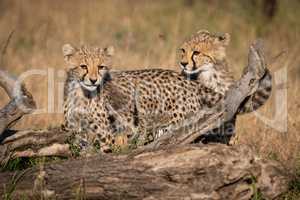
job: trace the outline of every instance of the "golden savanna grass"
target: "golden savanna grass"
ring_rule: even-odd
[[[2,51],[1,68],[18,75],[30,69],[45,70],[50,69],[48,75],[54,70],[54,93],[48,94],[47,89],[52,84],[47,81],[47,75],[35,75],[25,80],[28,87],[33,94],[39,108],[48,109],[53,113],[48,113],[25,116],[18,128],[38,128],[54,126],[60,123],[62,119],[62,114],[57,112],[61,105],[62,88],[64,77],[62,73],[65,67],[60,47],[65,43],[71,43],[75,45],[86,44],[101,46],[113,45],[116,49],[113,65],[115,69],[134,69],[156,67],[180,70],[177,61],[177,49],[183,40],[202,28],[214,32],[227,32],[231,34],[231,43],[229,47],[227,56],[231,68],[237,79],[247,62],[247,56],[249,45],[256,39],[260,37],[264,39],[267,60],[271,71],[280,75],[284,75],[283,69],[287,69],[287,83],[279,85],[274,84],[273,96],[264,107],[259,110],[259,114],[272,119],[276,114],[275,97],[278,92],[287,89],[288,115],[286,132],[280,132],[268,126],[253,114],[244,115],[238,118],[238,127],[239,143],[249,144],[264,155],[282,162],[290,170],[296,170],[299,159],[300,139],[298,132],[300,128],[298,113],[300,109],[300,103],[298,99],[300,67],[300,24],[299,19],[300,2],[295,0],[289,1],[279,1],[279,6],[275,16],[270,20],[264,16],[259,3],[255,6],[249,1],[198,1],[176,0],[172,1],[154,0],[136,0],[78,1],[39,0],[24,1],[20,0],[10,1],[0,1],[0,41],[3,47],[10,32],[14,31],[6,51]],[[1,107],[9,100],[1,89]],[[49,99],[55,99],[54,109],[48,107]],[[284,97],[279,100],[285,102]]]

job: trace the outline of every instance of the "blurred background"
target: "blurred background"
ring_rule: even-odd
[[[227,56],[230,67],[236,78],[240,76],[242,69],[247,63],[247,55],[250,43],[259,38],[264,38],[266,54],[269,69],[274,73],[287,75],[287,82],[279,85],[274,84],[272,97],[264,107],[259,110],[259,114],[271,119],[275,116],[276,112],[275,100],[276,92],[287,90],[287,105],[288,113],[286,130],[279,131],[267,125],[253,114],[244,115],[238,118],[238,143],[251,145],[264,156],[281,161],[289,171],[300,171],[300,128],[298,112],[300,112],[299,90],[300,64],[300,11],[300,0],[247,0],[243,1],[233,0],[224,1],[216,0],[122,0],[81,1],[37,0],[26,1],[20,0],[0,0],[0,43],[1,47],[0,68],[7,70],[14,74],[19,75],[30,69],[45,69],[45,75],[35,75],[25,80],[28,89],[32,92],[39,108],[47,109],[50,113],[32,115],[24,117],[18,128],[42,128],[56,126],[62,121],[62,114],[58,112],[61,105],[62,86],[64,79],[63,71],[65,67],[61,51],[62,44],[69,43],[76,45],[87,44],[97,46],[113,45],[115,49],[115,55],[113,65],[115,69],[133,69],[157,67],[176,70],[180,71],[177,62],[177,49],[183,41],[199,30],[205,29],[211,32],[231,33],[231,42],[227,50]],[[0,107],[9,101],[3,90],[0,90]],[[48,94],[49,80],[54,93]],[[54,104],[49,108],[49,100],[53,100]]]

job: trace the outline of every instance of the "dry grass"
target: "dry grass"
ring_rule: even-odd
[[[267,59],[271,63],[270,68],[273,73],[286,66],[288,73],[288,80],[286,85],[281,88],[288,87],[288,129],[286,133],[281,133],[267,126],[252,114],[246,115],[239,118],[238,125],[239,142],[249,144],[265,155],[281,161],[290,169],[296,170],[296,164],[299,160],[300,138],[298,131],[300,127],[298,114],[300,106],[298,99],[299,86],[300,64],[299,51],[300,27],[298,11],[300,7],[299,1],[280,1],[279,9],[277,14],[272,21],[266,20],[259,11],[245,1],[196,1],[193,6],[186,5],[183,0],[170,1],[150,0],[65,1],[52,0],[8,1],[0,1],[0,41],[3,45],[11,30],[15,31],[3,60],[1,67],[16,74],[32,69],[54,69],[55,87],[54,94],[47,95],[48,84],[45,76],[33,76],[25,81],[32,92],[40,108],[47,108],[48,99],[53,97],[55,101],[54,113],[26,116],[19,127],[46,127],[58,124],[61,120],[61,113],[57,113],[61,104],[60,100],[62,85],[64,79],[59,72],[64,69],[61,47],[64,43],[100,45],[98,46],[114,45],[116,50],[114,65],[116,69],[130,69],[156,66],[178,70],[176,58],[176,49],[184,39],[200,29],[205,29],[215,32],[227,32],[231,34],[232,41],[228,51],[228,59],[237,78],[246,62],[246,58],[249,45],[256,38],[263,37],[266,43]],[[274,97],[258,112],[271,118],[276,111]],[[1,98],[0,105],[4,105],[7,100],[3,91],[0,91]],[[288,52],[273,62],[273,58],[283,50]],[[274,88],[274,95],[280,89],[279,86]]]

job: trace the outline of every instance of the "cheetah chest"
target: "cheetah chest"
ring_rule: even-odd
[[[214,70],[206,70],[204,69],[199,75],[199,79],[203,84],[204,85],[209,88],[218,93],[220,93],[224,95],[227,90],[229,86],[229,84],[224,80],[220,77],[222,76],[218,71]]]
[[[93,132],[100,128],[99,125],[100,124],[104,123],[105,116],[105,112],[103,106],[103,99],[98,97],[89,99],[79,94],[78,95],[78,91],[74,91],[73,93],[70,93],[65,103],[65,120],[67,123],[67,127],[73,130],[80,131],[78,132],[85,131],[93,131]]]

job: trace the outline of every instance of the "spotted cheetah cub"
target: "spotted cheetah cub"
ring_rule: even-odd
[[[228,65],[226,59],[226,48],[230,41],[230,34],[213,34],[207,31],[199,31],[199,32],[181,45],[180,50],[180,66],[184,77],[189,80],[198,80],[207,87],[212,89],[212,90],[222,94],[224,96],[226,92],[234,83],[234,79],[228,68]],[[245,101],[239,112],[240,113],[252,112],[265,104],[271,94],[272,79],[270,73],[267,71],[263,80],[258,86],[258,90]]]
[[[180,66],[182,70],[182,74],[186,80],[197,81],[216,92],[220,94],[224,97],[229,89],[234,83],[234,79],[228,68],[228,65],[226,59],[226,48],[230,41],[230,34],[213,34],[207,31],[199,31],[199,32],[183,43],[180,48]],[[259,82],[258,89],[251,95],[247,97],[239,109],[238,113],[247,113],[255,110],[265,104],[271,94],[272,78],[270,73],[267,70],[264,78]],[[235,143],[239,139],[235,135],[235,119],[232,119],[232,121],[224,123],[218,128],[205,135],[202,141],[204,143],[208,142]]]
[[[113,52],[112,48],[105,48],[105,49],[83,46],[77,49],[69,44],[67,44],[62,47],[65,62],[67,63],[68,67],[67,74],[67,78],[65,82],[64,95],[64,125],[66,129],[78,132],[79,148],[83,150],[86,148],[93,146],[97,146],[102,151],[107,151],[112,143],[113,133],[107,108],[104,106],[105,102],[105,95],[101,95],[101,89],[103,86],[110,78],[108,71],[109,70],[108,66]]]

